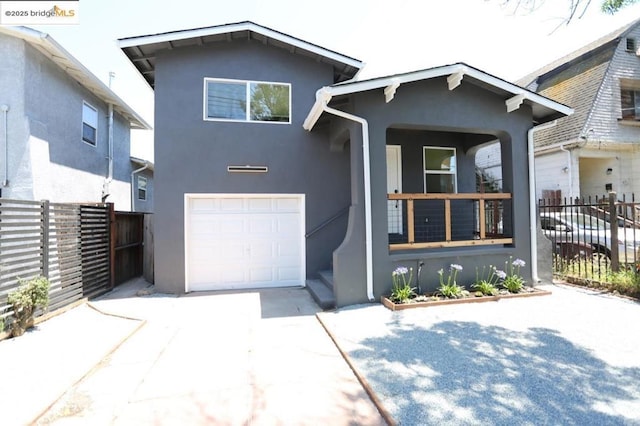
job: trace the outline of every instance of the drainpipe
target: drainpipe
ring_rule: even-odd
[[[531,254],[531,260],[532,278],[535,283],[540,282],[537,263],[538,258],[537,253],[537,228],[536,230],[537,218],[535,176],[534,149],[534,134],[539,131],[553,127],[557,124],[557,120],[533,127],[529,129],[527,134],[528,140],[528,156],[530,208],[530,216]]]
[[[572,160],[571,151],[566,149],[564,144],[559,146],[560,150],[567,153],[568,170],[569,178],[569,199],[572,200],[573,198],[573,190],[572,169]]]
[[[113,179],[113,147],[114,143],[113,138],[113,104],[109,103],[108,107],[108,168],[107,177],[104,183],[103,188],[103,201],[110,195],[110,185]],[[108,87],[111,89],[113,79],[115,78],[115,72],[109,72],[109,83]]]
[[[321,89],[316,96],[322,97],[322,109],[326,112],[361,124],[362,128],[363,148],[364,190],[365,212],[365,237],[366,259],[366,278],[367,296],[370,301],[374,301],[373,282],[373,267],[372,244],[371,199],[371,178],[370,169],[369,136],[368,123],[366,119],[326,106],[331,96],[331,95]]]
[[[4,144],[4,148],[3,152],[4,156],[3,161],[4,165],[4,169],[3,178],[1,183],[2,187],[7,187],[9,182],[8,181],[8,162],[9,158],[8,137],[8,128],[7,126],[8,122],[7,117],[9,109],[9,105],[0,105],[0,110],[3,114],[3,122],[4,136],[3,140]]]
[[[135,175],[140,172],[141,172],[149,168],[149,163],[147,163],[142,167],[137,169],[131,172],[131,212],[135,211],[134,207],[135,199]]]

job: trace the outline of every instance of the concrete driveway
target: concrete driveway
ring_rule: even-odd
[[[145,425],[275,425],[279,424],[306,425],[330,424],[335,425],[382,425],[384,421],[314,314],[319,310],[305,289],[278,289],[229,293],[202,293],[179,297],[164,295],[134,296],[141,286],[139,282],[119,287],[116,291],[91,304],[98,312],[84,305],[60,316],[76,315],[75,321],[89,323],[104,318],[127,325],[119,333],[124,342],[113,352],[102,352],[106,355],[98,365],[73,384],[67,378],[57,388],[67,385],[67,392],[37,419],[36,424]],[[76,349],[87,343],[87,352],[99,352],[93,348],[100,340],[99,336],[77,335]],[[32,338],[46,335],[55,318],[42,324]],[[14,417],[3,417],[0,421],[2,425],[25,424]],[[25,404],[32,415],[39,415],[38,407]],[[22,421],[30,416],[20,411]],[[136,331],[128,337],[131,329],[137,327]],[[4,348],[0,344],[0,360]],[[124,318],[139,318],[145,322]],[[26,393],[21,399],[29,401]],[[48,380],[46,373],[40,380]],[[7,384],[3,379],[3,393]]]
[[[640,303],[583,289],[552,285],[543,287],[554,292],[549,296],[477,304],[435,307],[393,312],[379,305],[361,306],[318,315],[357,370],[363,376],[394,420],[405,425],[483,424],[522,425],[640,425]]]

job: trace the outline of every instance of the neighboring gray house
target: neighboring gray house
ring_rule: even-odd
[[[317,297],[330,304],[341,306],[373,300],[390,291],[392,272],[399,264],[417,269],[422,262],[421,289],[433,289],[438,284],[437,270],[453,263],[463,264],[460,282],[472,282],[476,266],[500,265],[511,256],[532,262],[531,207],[529,180],[528,131],[535,125],[572,113],[567,107],[462,63],[364,81],[354,80],[362,62],[248,21],[234,24],[121,39],[119,45],[155,91],[155,285],[161,291],[180,293],[194,291],[308,284]],[[477,149],[496,139],[501,143],[503,193],[483,195],[477,191],[474,155]],[[318,277],[330,284],[331,300],[324,300]],[[526,269],[527,280],[536,279],[536,270]]]
[[[538,133],[535,140],[537,197],[559,194],[570,199],[577,197],[601,196],[612,190],[617,192],[619,197],[640,193],[640,19],[520,79],[517,83],[550,98],[568,105],[575,109],[575,115],[558,120],[556,126]]]
[[[47,34],[29,28],[0,26],[0,131],[0,196],[7,198],[61,202],[114,202],[116,210],[130,210],[132,205],[131,173],[138,167],[130,157],[130,129],[150,129],[149,125],[121,99]]]
[[[132,189],[131,202],[133,207],[132,211],[138,212],[151,213],[153,212],[153,205],[154,183],[153,179],[154,169],[154,164],[149,161],[135,157],[131,157],[134,169],[131,173],[131,180],[130,184]]]

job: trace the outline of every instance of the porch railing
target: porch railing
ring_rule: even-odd
[[[513,243],[511,218],[512,202],[512,193],[464,193],[448,194],[400,193],[398,194],[388,194],[389,250],[399,250],[509,244]]]

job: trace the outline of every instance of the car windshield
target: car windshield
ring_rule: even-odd
[[[605,221],[597,218],[593,216],[581,214],[567,215],[565,219],[572,223],[576,227],[580,229],[593,230],[606,230],[610,228]]]

